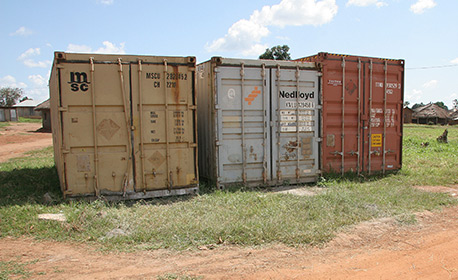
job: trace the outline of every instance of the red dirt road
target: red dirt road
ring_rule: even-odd
[[[0,239],[0,261],[33,262],[26,267],[31,271],[33,279],[152,279],[169,274],[204,277],[200,279],[458,279],[458,207],[444,208],[441,212],[425,212],[417,215],[418,224],[411,226],[401,226],[391,219],[378,220],[361,224],[340,234],[323,248],[291,248],[280,245],[261,248],[241,248],[233,246],[222,246],[212,250],[194,250],[182,252],[174,252],[166,250],[148,251],[132,253],[102,253],[87,245],[46,241],[42,242],[26,238],[15,239],[11,238]]]
[[[43,132],[39,131],[42,126],[42,123],[11,123],[11,126],[7,126],[0,130],[0,162],[3,162],[13,158],[22,156],[26,152],[47,147],[52,145],[52,136],[51,132]]]

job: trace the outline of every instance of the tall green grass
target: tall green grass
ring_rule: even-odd
[[[287,194],[278,194],[255,190],[213,190],[197,196],[157,199],[120,203],[73,201],[68,202],[61,199],[56,172],[53,166],[50,148],[27,157],[0,164],[0,236],[25,236],[62,241],[88,242],[106,249],[130,250],[167,248],[179,250],[201,246],[217,246],[222,243],[246,246],[281,243],[293,246],[320,244],[329,240],[343,227],[375,218],[388,217],[412,217],[413,212],[436,209],[458,203],[445,194],[426,193],[410,188],[414,185],[449,185],[457,183],[458,171],[452,166],[458,166],[458,130],[449,127],[449,144],[436,143],[435,138],[442,133],[443,127],[407,126],[404,131],[404,162],[402,171],[384,176],[376,175],[369,177],[348,176],[343,178],[330,176],[321,179],[319,184],[324,190],[314,197],[303,197]],[[42,221],[36,216],[41,213],[64,213],[68,222]],[[42,198],[48,192],[55,200],[50,203]],[[429,147],[422,147],[421,142],[430,141]]]

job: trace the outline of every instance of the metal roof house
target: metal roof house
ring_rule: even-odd
[[[51,124],[50,105],[50,101],[49,99],[45,101],[44,101],[36,106],[35,111],[41,112],[42,122],[42,126],[44,130],[51,130]]]
[[[40,118],[40,112],[34,110],[36,106],[40,104],[42,102],[29,99],[27,99],[15,105],[12,106],[17,109],[18,117],[33,118]]]

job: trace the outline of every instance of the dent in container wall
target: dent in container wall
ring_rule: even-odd
[[[66,197],[89,196],[104,196],[110,199],[132,199],[193,193],[198,190],[195,78],[195,57],[165,57],[122,55],[78,54],[56,52],[50,80],[51,107],[55,161],[59,176],[62,191]]]
[[[404,90],[404,60],[396,60],[379,58],[323,53],[299,59],[295,61],[319,63],[322,73],[322,100],[323,104],[322,119],[322,134],[323,138],[322,153],[322,172],[365,172],[370,173],[375,171],[384,173],[390,170],[399,170],[402,166],[402,126]]]
[[[213,57],[212,59],[197,66],[197,90],[198,94],[199,166],[202,177],[214,181],[220,187],[227,185],[241,183],[249,185],[273,185],[287,183],[292,184],[315,181],[319,172],[319,118],[320,112],[318,78],[318,73],[314,63],[301,63],[288,61],[246,60]]]

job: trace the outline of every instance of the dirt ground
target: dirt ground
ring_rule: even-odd
[[[244,248],[233,246],[219,246],[214,249],[203,248],[179,252],[167,250],[146,251],[131,253],[107,253],[98,251],[93,247],[83,244],[46,241],[38,241],[28,238],[0,238],[0,261],[15,261],[21,263],[29,263],[26,267],[32,274],[31,279],[153,279],[170,274],[201,277],[203,279],[458,279],[458,207],[450,207],[437,212],[425,212],[417,214],[417,223],[413,225],[401,225],[394,219],[382,219],[359,224],[340,233],[330,242],[322,247],[294,248],[278,245],[256,248]],[[0,131],[0,161],[19,156],[27,151],[44,147],[52,144],[50,133],[34,132],[41,126],[37,124],[18,124],[5,131]],[[422,186],[417,188],[424,191],[444,192],[456,198],[458,193],[458,186]]]
[[[324,247],[292,248],[280,245],[257,248],[243,248],[232,246],[223,246],[212,249],[175,252],[167,250],[145,251],[133,253],[104,253],[84,244],[38,241],[27,238],[0,238],[0,261],[31,262],[27,267],[32,274],[32,279],[153,279],[170,274],[203,277],[200,279],[458,279],[458,207],[450,207],[438,212],[424,212],[417,215],[418,224],[412,225],[401,225],[392,219],[383,219],[360,224],[341,233]]]
[[[26,152],[50,146],[52,146],[52,135],[50,131],[41,131],[42,123],[11,123],[12,125],[0,129],[0,162],[3,162],[15,157],[20,157]]]

